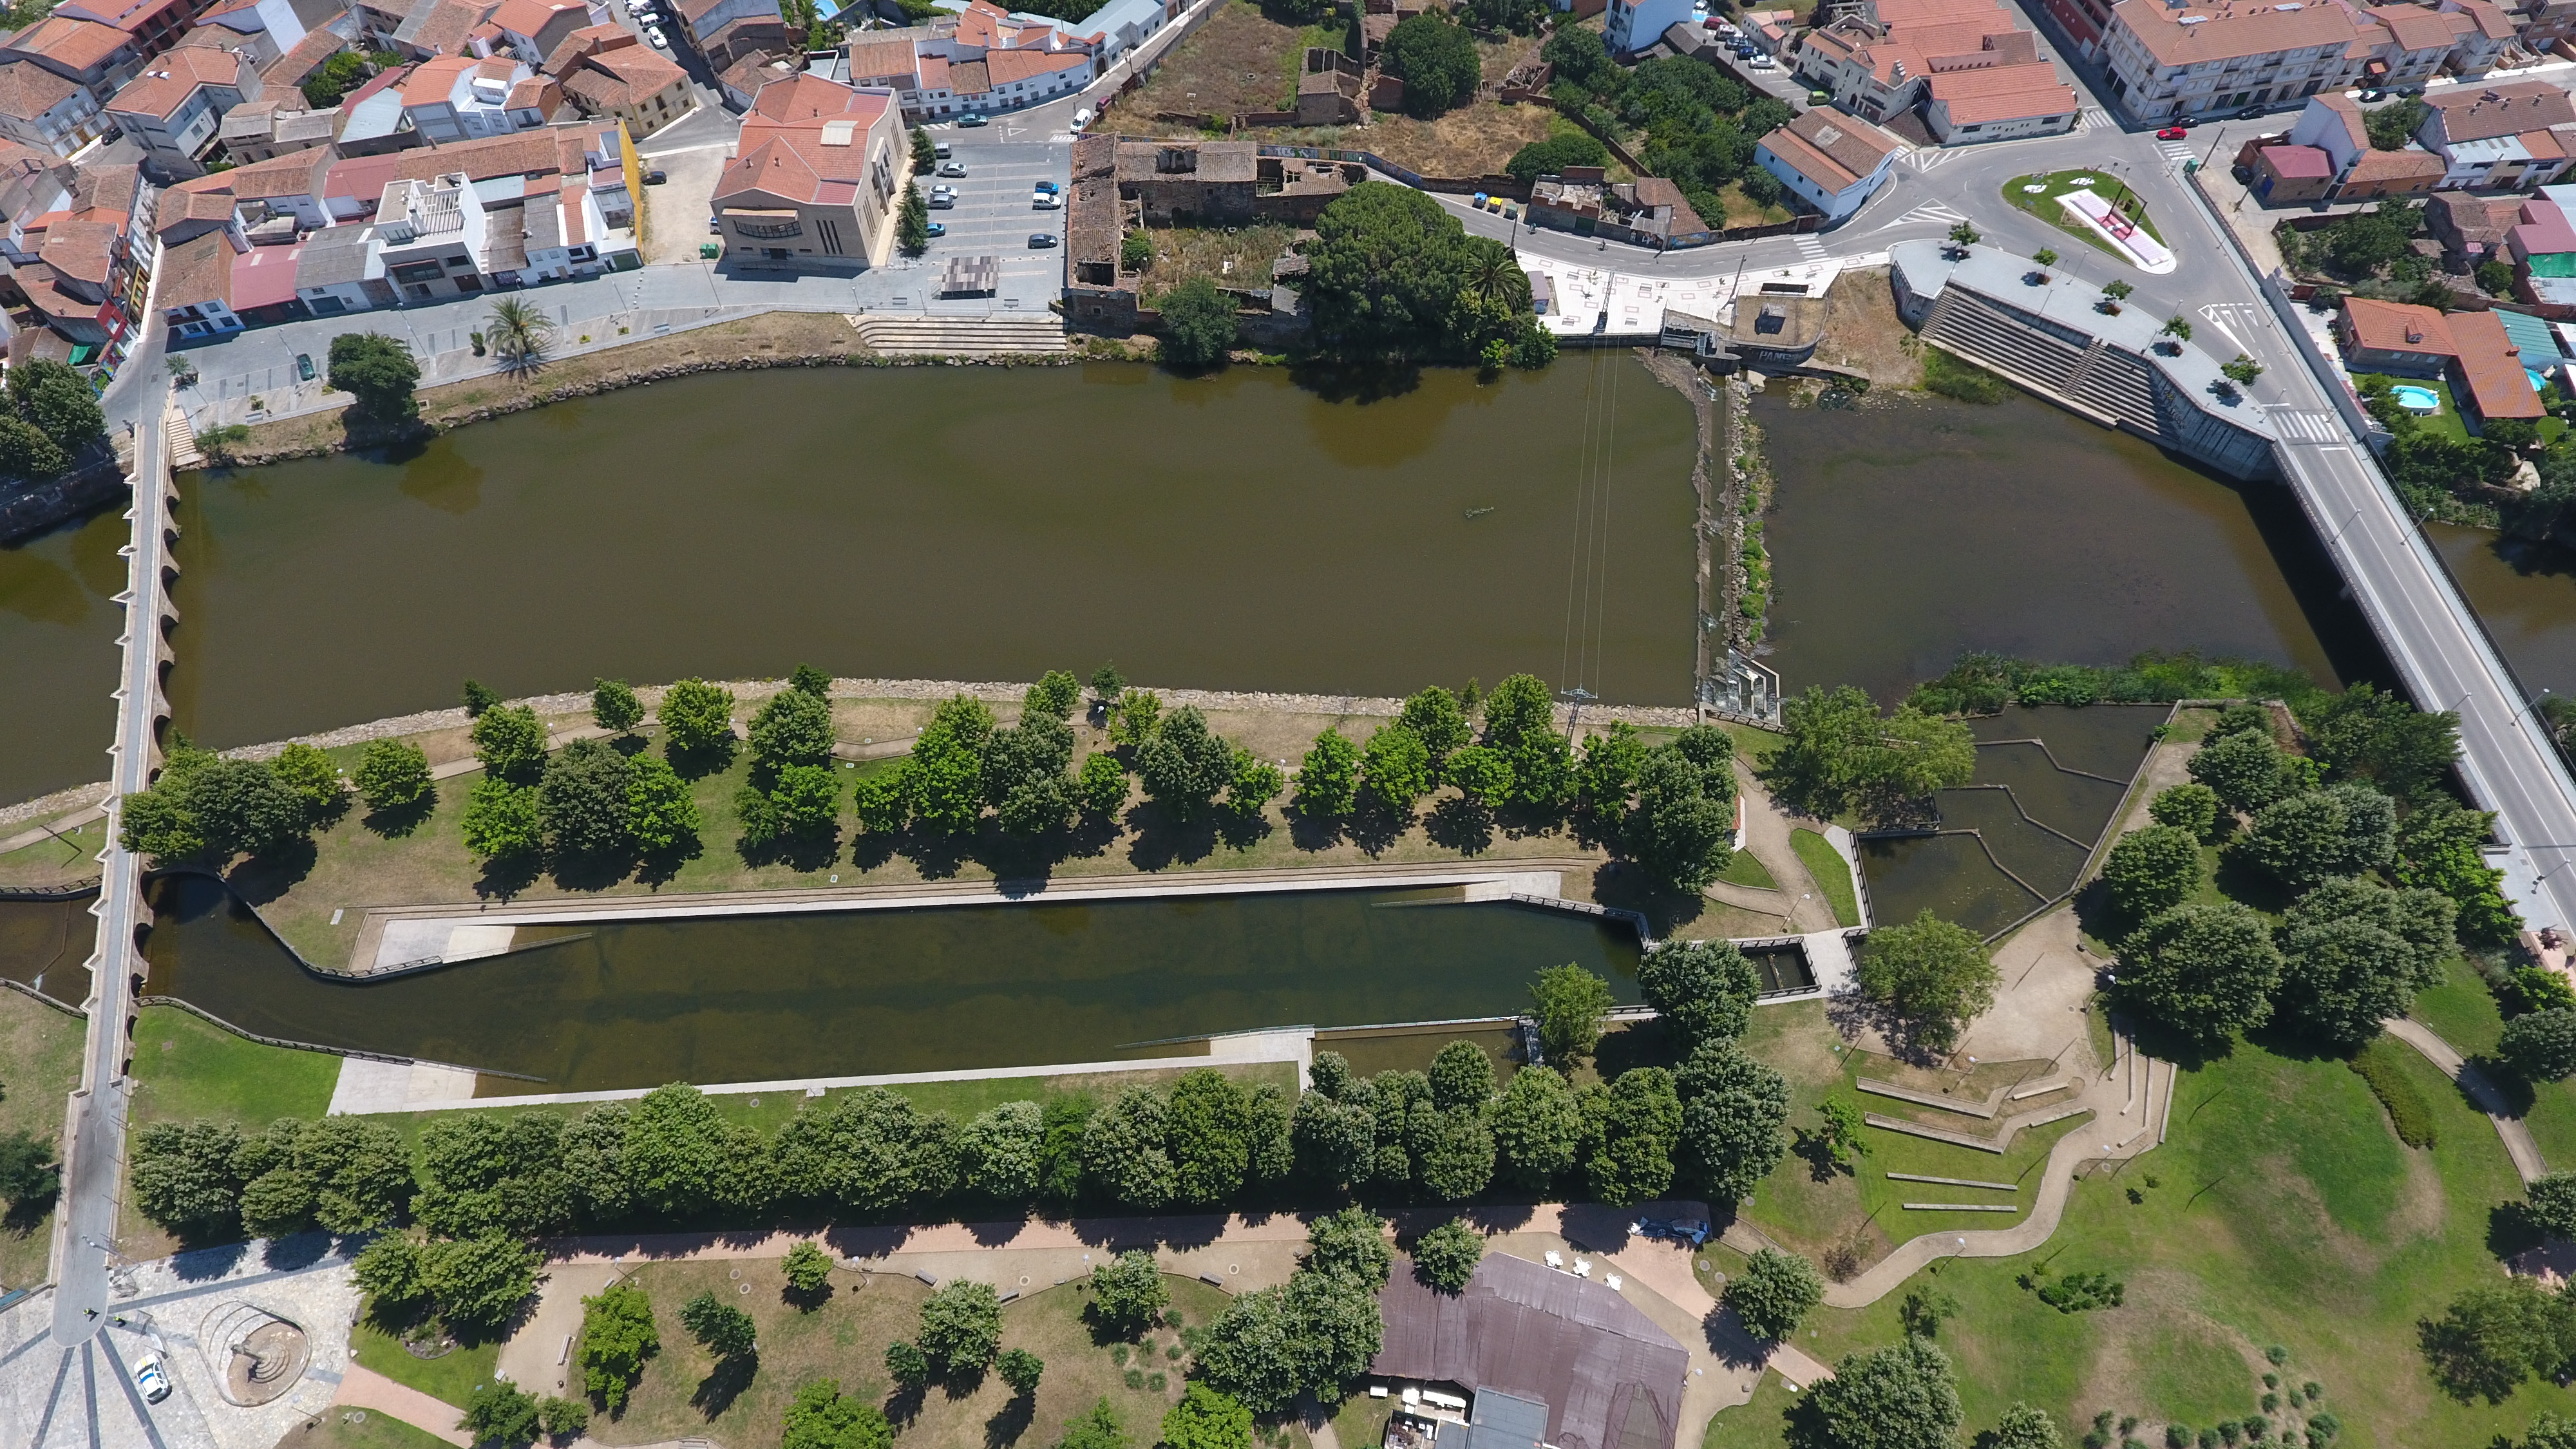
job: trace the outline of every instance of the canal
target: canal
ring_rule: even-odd
[[[178,997],[253,1035],[467,1065],[543,1081],[484,1078],[485,1095],[949,1070],[1186,1054],[1169,1039],[1266,1027],[1353,1025],[1511,1015],[1526,1009],[1535,973],[1571,961],[1606,976],[1620,1001],[1637,1000],[1634,931],[1596,917],[1508,903],[1455,904],[1452,892],[1326,891],[1051,904],[1015,904],[552,927],[553,943],[443,968],[356,984],[307,972],[225,888],[207,877],[173,876],[154,883],[157,923],[146,942],[149,994]]]
[[[2381,672],[2376,646],[2289,494],[2275,485],[2227,483],[2145,444],[2018,393],[1998,406],[1972,406],[1935,398],[1873,399],[1865,413],[1798,408],[1772,393],[1755,402],[1778,495],[1764,527],[1778,589],[1771,607],[1771,663],[1792,693],[1811,685],[1859,684],[1889,704],[1972,649],[2047,661],[2113,665],[2155,648],[2294,664],[2328,685]]]

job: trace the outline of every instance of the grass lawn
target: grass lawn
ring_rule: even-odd
[[[426,1359],[415,1357],[371,1319],[363,1320],[350,1331],[352,1356],[366,1368],[462,1409],[475,1387],[490,1382],[498,1361],[499,1340],[462,1345],[437,1358]]]
[[[1756,889],[1779,890],[1778,882],[1763,865],[1748,851],[1735,851],[1726,869],[1719,874],[1718,879],[1737,885]]]
[[[2057,198],[2077,190],[2091,190],[2125,214],[2154,240],[2163,241],[2142,201],[2115,172],[2097,166],[2013,177],[2004,187],[2002,195],[2011,205],[2081,239],[2125,263],[2130,259],[2082,222],[2071,217]]]
[[[85,1021],[14,991],[0,991],[0,1090],[0,1133],[28,1132],[59,1144],[67,1095],[79,1086],[81,1052],[85,1037]],[[50,1202],[37,1211],[16,1204],[0,1223],[0,1287],[28,1286],[44,1279],[53,1219]]]
[[[41,888],[97,879],[100,868],[94,856],[105,842],[97,821],[61,838],[48,839],[0,856],[0,885],[24,888]]]
[[[289,1430],[274,1449],[445,1449],[445,1441],[379,1411],[334,1407],[322,1416]]]
[[[1801,828],[1792,830],[1791,842],[1794,852],[1809,871],[1831,906],[1838,924],[1847,928],[1860,926],[1861,922],[1850,874],[1850,864],[1821,833]]]
[[[2456,958],[2447,965],[2447,978],[2441,985],[2418,994],[2411,1016],[2427,1025],[2462,1054],[2473,1057],[2492,1052],[2501,1034],[2503,1016],[2494,998],[2470,963]],[[2524,1119],[2545,1161],[2558,1171],[2576,1163],[2576,1080],[2536,1084]]]
[[[2576,1396],[2554,1385],[2528,1382],[2502,1406],[2453,1403],[2431,1383],[2416,1347],[2415,1322],[2498,1270],[2486,1243],[2491,1208],[2518,1195],[2518,1184],[2493,1131],[2426,1062],[2406,1060],[2437,1116],[2438,1146],[2419,1152],[2400,1145],[2364,1083],[2337,1059],[2293,1057],[2241,1042],[2230,1055],[2186,1071],[2176,1096],[2168,1142],[2123,1170],[2078,1182],[2058,1232],[2042,1252],[2010,1260],[1948,1260],[1929,1278],[1965,1307],[1939,1336],[1960,1367],[1968,1432],[1989,1426],[2015,1398],[2045,1406],[2071,1434],[2103,1409],[2138,1416],[2151,1443],[2169,1421],[2198,1427],[2258,1410],[2266,1345],[2287,1347],[2286,1382],[2319,1381],[2352,1449],[2399,1445],[2484,1445],[2497,1435],[2519,1435],[2537,1411],[2576,1409]],[[2066,1316],[2015,1283],[2037,1261],[2063,1272],[2104,1270],[2127,1285],[2125,1306]],[[1800,1345],[1822,1358],[1897,1340],[1898,1293],[1862,1311],[1820,1311]],[[1710,1445],[1769,1445],[1781,1398],[1721,1414]]]
[[[2468,442],[2469,434],[2447,382],[2437,379],[2401,378],[2389,377],[2389,381],[2397,386],[2419,387],[2433,392],[2440,401],[2439,411],[2433,414],[2409,413],[2420,430],[2454,442]],[[2356,385],[2373,374],[2350,374]]]
[[[1002,1346],[1036,1353],[1047,1366],[1033,1402],[1020,1400],[994,1375],[967,1389],[934,1387],[918,1400],[886,1398],[890,1388],[881,1357],[889,1342],[913,1337],[928,1288],[907,1277],[834,1271],[832,1295],[807,1312],[784,1301],[784,1278],[776,1260],[646,1265],[633,1276],[653,1302],[663,1348],[649,1363],[621,1418],[595,1417],[589,1434],[602,1443],[622,1446],[704,1436],[733,1449],[760,1449],[780,1442],[784,1409],[798,1386],[817,1378],[835,1378],[845,1394],[887,1404],[904,1443],[950,1449],[1052,1444],[1073,1416],[1105,1396],[1119,1415],[1131,1443],[1152,1443],[1164,1412],[1180,1397],[1185,1359],[1165,1357],[1178,1338],[1168,1327],[1149,1335],[1142,1346],[1097,1341],[1083,1317],[1082,1287],[1037,1285],[1029,1296],[1004,1306]],[[759,1362],[746,1383],[729,1379],[678,1324],[678,1307],[701,1291],[711,1291],[751,1313],[759,1327]],[[1167,1277],[1174,1307],[1188,1326],[1205,1326],[1222,1307],[1226,1295],[1191,1278]]]
[[[231,1119],[255,1128],[281,1117],[317,1117],[326,1113],[343,1059],[335,1055],[268,1046],[240,1037],[177,1007],[142,1007],[134,1032],[135,1124],[203,1118]]]
[[[396,834],[358,803],[316,834],[312,853],[283,867],[245,861],[232,878],[277,933],[309,961],[332,966],[348,961],[370,905],[469,903],[504,892],[523,899],[919,882],[928,879],[1095,875],[1178,869],[1294,868],[1542,856],[1608,859],[1561,830],[1432,840],[1424,823],[1435,798],[1400,835],[1364,846],[1340,833],[1326,836],[1294,826],[1277,801],[1250,829],[1169,826],[1151,806],[1135,803],[1116,826],[1076,832],[1056,843],[1052,859],[1013,846],[990,821],[966,847],[905,839],[890,853],[873,837],[856,837],[845,783],[841,830],[833,849],[797,859],[748,858],[741,852],[735,796],[749,777],[749,752],[740,750],[728,766],[691,782],[704,821],[699,852],[659,880],[633,870],[607,884],[546,876],[530,882],[496,880],[467,853],[460,823],[477,771],[441,780],[431,810]],[[1263,756],[1294,761],[1322,729],[1336,725],[1360,743],[1383,719],[1216,711],[1210,724],[1225,737]],[[844,740],[901,737],[929,716],[927,702],[835,701],[839,733]],[[1076,716],[1076,756],[1109,746],[1104,734]],[[427,742],[432,761],[461,754],[461,738]],[[1566,877],[1569,894],[1587,894],[1592,877],[1577,870]],[[345,768],[354,768],[361,746],[328,752]],[[567,715],[556,724],[586,723],[586,716]],[[870,767],[844,767],[845,782]],[[659,749],[649,730],[642,748]]]
[[[1798,1397],[1777,1373],[1765,1373],[1747,1405],[1721,1412],[1710,1421],[1703,1440],[1703,1449],[1786,1449],[1785,1414]]]

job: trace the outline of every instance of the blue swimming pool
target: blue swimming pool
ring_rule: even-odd
[[[2392,388],[2392,394],[2403,408],[2412,413],[2436,414],[2442,409],[2439,395],[2429,388],[2412,385],[2399,385]]]

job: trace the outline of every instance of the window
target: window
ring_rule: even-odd
[[[802,234],[801,223],[791,220],[783,222],[760,222],[738,221],[734,224],[736,232],[747,239],[764,240],[779,240],[797,237]]]

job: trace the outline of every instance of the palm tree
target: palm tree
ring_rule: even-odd
[[[542,363],[545,350],[550,343],[555,323],[538,306],[518,298],[503,298],[494,304],[487,326],[492,349],[509,371],[531,371]]]
[[[1486,246],[1474,248],[1469,258],[1466,285],[1468,291],[1489,304],[1500,305],[1513,295],[1515,278],[1523,288],[1528,284],[1514,252],[1499,242]]]

